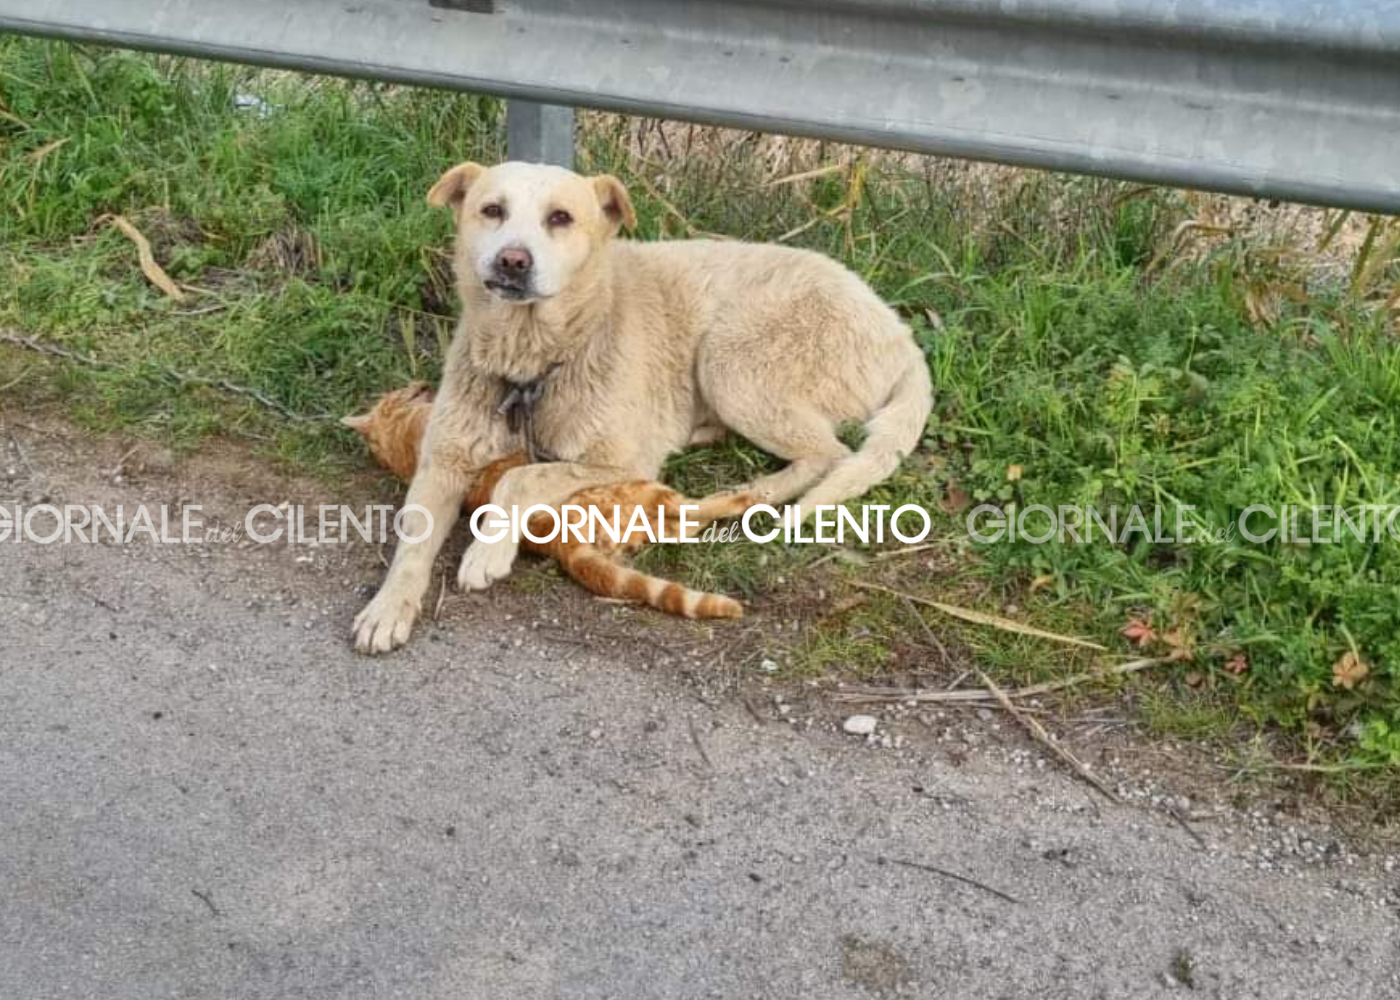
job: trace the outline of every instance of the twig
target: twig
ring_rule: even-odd
[[[708,769],[715,770],[714,765],[705,748],[699,736],[693,717],[687,717],[687,723],[689,735],[697,751]]]
[[[1079,776],[1111,801],[1116,802],[1120,801],[1118,796],[1071,753],[1054,741],[1039,722],[1017,708],[1007,695],[983,671],[977,670],[978,674],[983,683],[996,697],[1004,709],[1016,719],[1034,738],[1075,771]]]
[[[199,889],[191,888],[191,893],[205,904],[213,915],[217,917],[222,915],[220,911],[213,901],[210,893]]]
[[[10,389],[24,381],[31,373],[32,368],[26,368],[14,379],[0,387],[0,394]]]
[[[946,547],[946,542],[933,542],[899,548],[878,553],[872,557],[872,561],[885,561],[890,559],[899,558],[926,551]]]
[[[446,594],[447,574],[444,572],[441,578],[441,583],[439,596],[434,610],[433,619],[435,622],[439,620],[445,599]]]
[[[949,659],[948,653],[944,645],[932,631],[912,601],[905,597],[904,602],[908,610],[917,620],[930,644],[938,651],[943,665],[947,666]]]
[[[219,379],[182,371],[166,366],[157,366],[157,374],[181,386],[202,386],[245,397],[291,420],[304,423],[328,421],[339,419],[328,414],[301,414],[291,410],[255,389],[236,384],[226,379]],[[40,342],[36,339],[0,330],[0,341],[27,349],[36,353],[59,358],[93,368],[108,370],[121,369],[121,365]]]
[[[1021,905],[1023,901],[1009,894],[964,875],[925,863],[902,859],[879,856],[875,859],[877,864],[890,864],[930,873],[974,887],[1012,904]]]
[[[766,725],[767,721],[756,708],[748,696],[741,694],[740,697],[742,705],[754,721],[760,725]]]
[[[845,554],[845,550],[838,548],[799,568],[799,572],[808,572],[833,560],[840,558]]]
[[[925,703],[983,702],[997,700],[995,695],[990,689],[967,689],[936,691],[886,688],[867,688],[840,692],[832,696],[834,701],[871,703],[909,701]],[[1133,673],[1168,661],[1160,658],[1144,658],[1116,665],[1109,668],[1085,672],[1055,681],[1045,682],[1003,692],[1014,700],[1035,697],[1077,686],[1083,683]]]
[[[24,467],[27,474],[32,478],[35,474],[34,470],[28,461],[25,451],[12,432],[7,435],[10,447],[14,455]]]
[[[1107,651],[1107,647],[1081,638],[1054,633],[1023,624],[1013,620],[922,598],[878,585],[856,581],[853,586],[907,599],[936,609],[948,615],[978,624],[987,625],[1001,630],[1100,651]]]
[[[1167,805],[1166,810],[1172,819],[1195,841],[1202,851],[1208,851],[1209,847],[1205,840],[1188,822],[1174,806]]]
[[[1393,766],[1385,762],[1362,762],[1330,765],[1325,764],[1272,762],[1265,761],[1256,765],[1266,769],[1325,774],[1336,774],[1375,769],[1382,769]]]

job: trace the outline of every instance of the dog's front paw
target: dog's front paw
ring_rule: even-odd
[[[407,642],[419,613],[419,602],[400,597],[387,590],[382,590],[355,619],[354,626],[355,650],[361,654],[372,655],[386,653],[402,646]]]
[[[474,541],[465,552],[460,566],[457,580],[460,590],[478,591],[487,589],[491,584],[509,575],[517,553],[517,544],[508,538],[488,544],[481,540]]]

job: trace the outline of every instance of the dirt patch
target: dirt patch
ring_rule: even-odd
[[[848,935],[841,941],[841,968],[844,978],[880,997],[896,997],[907,994],[916,984],[911,965],[898,951],[889,945]]]

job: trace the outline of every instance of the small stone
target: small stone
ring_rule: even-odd
[[[766,673],[774,673],[779,669],[777,663],[770,659],[763,659],[760,664],[760,669]]]
[[[866,715],[853,715],[844,720],[843,729],[848,734],[859,736],[868,736],[874,733],[879,722],[874,716]]]

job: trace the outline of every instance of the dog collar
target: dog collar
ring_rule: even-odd
[[[505,379],[506,392],[496,412],[506,417],[511,433],[523,433],[528,462],[553,461],[554,457],[537,447],[534,428],[534,409],[542,397],[548,380],[563,363],[555,362],[548,367],[543,374],[533,379],[520,382]]]

